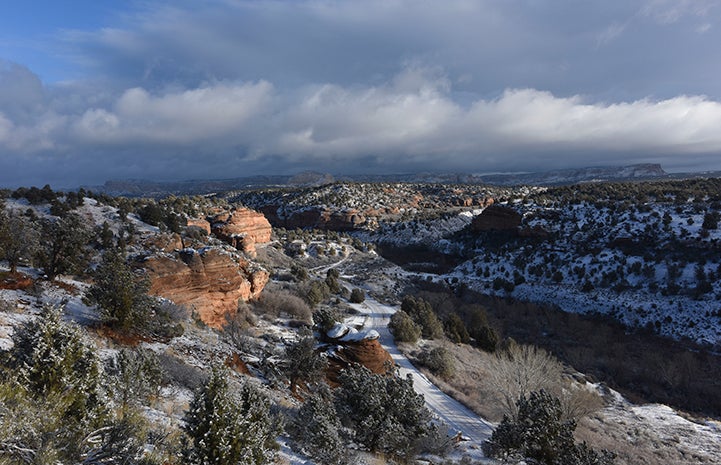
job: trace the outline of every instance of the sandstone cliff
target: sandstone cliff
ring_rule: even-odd
[[[241,251],[254,255],[256,250],[255,248],[256,244],[264,244],[270,242],[272,231],[271,225],[263,214],[257,212],[246,208],[241,208],[230,212],[224,212],[209,218],[212,232],[215,236]]]
[[[147,272],[151,283],[150,293],[163,297],[194,310],[204,323],[215,328],[219,328],[226,322],[226,316],[236,313],[239,300],[247,301],[258,297],[269,279],[269,274],[264,270],[255,268],[246,260],[236,253],[222,248],[210,247],[196,251],[192,249],[179,250],[173,253],[159,253],[146,258],[142,265]]]

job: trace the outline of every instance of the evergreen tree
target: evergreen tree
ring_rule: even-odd
[[[31,259],[36,252],[39,246],[39,234],[34,224],[26,217],[16,212],[5,213],[2,209],[0,204],[0,257],[4,257],[8,262],[11,273],[16,273],[18,266],[23,259]]]
[[[80,216],[75,213],[71,213],[55,221],[45,220],[43,224],[43,239],[39,254],[39,258],[44,272],[50,280],[63,273],[81,273],[88,263],[89,252],[87,247],[90,240],[90,230]]]
[[[327,385],[322,385],[307,398],[299,410],[293,424],[297,439],[300,443],[303,451],[324,465],[344,465],[348,463],[348,452],[344,445],[339,432],[341,427],[333,402],[332,394]]]
[[[316,328],[317,328],[320,333],[322,338],[326,337],[328,331],[338,322],[342,321],[342,317],[339,311],[333,307],[322,307],[314,312],[312,318]]]
[[[414,392],[412,377],[401,378],[395,373],[380,375],[374,374],[364,367],[357,366],[342,371],[340,377],[341,387],[335,392],[338,411],[342,418],[353,428],[355,440],[367,447],[370,451],[381,452],[405,459],[412,457],[418,448],[418,441],[432,432],[431,416],[425,405],[423,396]]]
[[[359,288],[354,288],[351,292],[349,300],[352,303],[361,303],[365,301],[365,294],[363,290]]]
[[[158,358],[152,351],[143,349],[121,349],[116,357],[112,360],[109,372],[115,393],[123,411],[127,411],[134,403],[141,403],[154,395],[158,395],[158,387],[162,381],[163,372]]]
[[[186,463],[202,465],[212,464],[221,465],[234,465],[239,464],[258,465],[271,462],[276,446],[274,439],[277,433],[270,415],[270,405],[268,400],[257,388],[246,382],[241,385],[239,392],[232,392],[226,369],[216,366],[206,383],[196,393],[184,418],[185,422],[183,428],[191,442],[183,453]]]
[[[443,326],[433,310],[430,303],[421,298],[415,298],[409,295],[404,297],[400,308],[409,315],[421,328],[423,338],[434,339],[443,337]]]
[[[445,324],[445,334],[452,342],[468,344],[470,340],[470,336],[463,321],[457,313],[451,313],[448,317]]]
[[[507,460],[528,460],[540,465],[611,465],[614,461],[614,455],[606,451],[597,452],[583,444],[575,445],[573,434],[577,424],[572,420],[562,421],[562,410],[560,401],[542,390],[530,394],[528,398],[522,395],[517,404],[518,413],[515,420],[506,415],[494,432],[490,440],[485,442],[482,447],[486,456]]]
[[[94,273],[94,283],[87,291],[85,297],[89,303],[98,305],[103,322],[111,327],[125,331],[134,330],[138,331],[147,326],[150,322],[152,315],[154,299],[148,295],[149,282],[137,275],[119,252],[114,250],[105,252],[101,263]]]
[[[388,326],[396,341],[401,342],[416,343],[421,335],[421,329],[419,325],[415,323],[409,315],[404,310],[399,310],[391,316]]]
[[[38,318],[29,321],[18,328],[13,335],[13,346],[5,356],[10,379],[27,392],[29,397],[43,404],[47,401],[53,412],[37,412],[47,416],[50,427],[57,441],[65,447],[63,454],[73,457],[78,456],[81,439],[92,428],[102,425],[106,416],[105,398],[102,386],[103,375],[99,361],[93,350],[83,342],[81,331],[75,326],[62,322],[60,308],[46,307]],[[57,429],[51,425],[57,420]]]
[[[310,382],[321,378],[327,365],[326,359],[315,350],[316,341],[311,331],[306,329],[300,332],[300,338],[295,342],[286,347],[286,373],[290,381],[290,388],[291,392],[295,393],[298,382]]]

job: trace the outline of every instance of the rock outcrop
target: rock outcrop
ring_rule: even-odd
[[[279,213],[279,207],[275,206],[268,206],[260,209],[274,225],[288,229],[302,228],[310,228],[343,232],[346,231],[352,231],[360,228],[368,221],[365,214],[356,209],[350,209],[334,210],[329,208],[311,207],[296,211],[286,215]]]
[[[511,208],[498,205],[491,205],[484,210],[481,214],[474,218],[471,224],[471,229],[478,232],[493,231],[502,231],[515,232],[521,224],[522,216],[517,212]]]
[[[272,231],[271,225],[263,214],[246,208],[242,208],[229,212],[224,212],[209,218],[212,232],[215,236],[242,251],[254,256],[256,251],[255,244],[264,244],[270,242]]]
[[[194,310],[201,320],[210,327],[219,328],[226,322],[226,316],[236,313],[239,300],[247,301],[258,297],[269,279],[269,274],[264,270],[255,268],[246,260],[236,253],[222,248],[213,247],[199,250],[189,249],[180,250],[171,254],[165,253],[152,255],[143,261],[142,266],[147,272],[151,285],[149,293],[163,297]]]
[[[208,234],[212,233],[211,232],[211,226],[210,222],[204,219],[200,218],[188,218],[187,223],[187,227],[195,227],[201,229]]]
[[[378,334],[375,330],[367,331],[359,331],[342,324],[338,324],[328,333],[328,337],[331,341],[332,347],[328,352],[328,363],[327,376],[329,383],[333,386],[339,385],[338,379],[340,371],[354,364],[359,364],[367,368],[373,373],[382,374],[386,372],[389,366],[393,365],[392,357],[382,346],[378,338]]]

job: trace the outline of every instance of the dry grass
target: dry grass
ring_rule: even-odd
[[[610,407],[581,421],[576,431],[576,440],[585,441],[595,448],[604,448],[618,453],[616,465],[670,464],[683,465],[716,464],[721,462],[721,451],[711,438],[706,438],[706,444],[692,444],[702,439],[698,435],[683,428],[673,428],[673,431],[668,431],[656,421],[651,423],[636,416],[631,412]]]

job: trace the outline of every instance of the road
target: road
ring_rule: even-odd
[[[353,306],[367,316],[364,329],[374,329],[379,333],[382,346],[389,352],[400,371],[400,375],[404,377],[408,374],[412,374],[415,391],[423,394],[428,408],[435,415],[449,427],[449,434],[454,435],[459,432],[470,441],[479,444],[485,440],[489,439],[493,431],[493,426],[470,410],[462,404],[441,391],[403,355],[395,344],[392,336],[387,326],[391,316],[396,311],[394,307],[382,304],[368,296],[363,304],[357,304]]]

